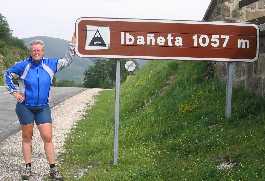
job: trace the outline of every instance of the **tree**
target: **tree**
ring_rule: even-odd
[[[12,33],[10,29],[7,21],[5,17],[0,13],[0,78],[0,85],[4,84],[3,83],[2,76],[3,78],[3,71],[11,65],[15,63],[15,61],[19,60],[27,56],[28,55],[28,51],[25,46],[22,40],[19,39],[15,37],[12,37]]]
[[[7,21],[5,17],[0,13],[0,39],[2,39],[6,40],[10,38],[11,37],[11,33],[8,22]]]
[[[1,40],[0,45],[4,42],[6,44],[23,49],[25,50],[26,48],[26,46],[25,46],[23,41],[17,38],[12,36],[12,32],[9,27],[9,25],[5,17],[0,13],[0,42]]]
[[[95,87],[107,88],[111,88],[115,85],[116,75],[116,61],[114,61],[119,59],[112,60],[114,59],[98,59],[97,61],[96,59],[95,65],[90,67],[85,71],[84,76],[84,84],[83,82],[84,87],[94,88]],[[121,60],[121,82],[122,82],[127,79],[126,78],[129,73],[127,71],[124,66],[126,62],[125,60]]]

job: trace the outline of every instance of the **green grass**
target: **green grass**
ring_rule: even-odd
[[[112,166],[113,156],[114,95],[114,91],[104,91],[97,99],[96,103],[72,131],[65,144],[65,153],[60,156],[62,170],[67,180],[138,180],[156,181],[175,180],[265,180],[265,131],[264,112],[265,100],[240,89],[233,89],[233,107],[232,118],[228,120],[224,119],[225,99],[225,84],[214,79],[206,79],[207,64],[203,62],[167,62],[153,62],[147,65],[136,74],[128,77],[121,90],[121,113],[119,134],[119,156],[118,165]],[[231,169],[218,171],[217,166],[226,160],[230,160],[237,164]],[[87,169],[87,173],[80,178],[77,178],[78,169]]]

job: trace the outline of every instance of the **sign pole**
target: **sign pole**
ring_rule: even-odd
[[[114,159],[113,164],[116,165],[118,161],[118,139],[119,123],[120,105],[120,60],[117,60],[116,67],[116,81],[115,98],[115,116],[114,133]]]
[[[226,93],[226,103],[225,116],[228,120],[231,116],[232,104],[232,91],[233,77],[235,69],[235,63],[233,62],[228,62],[227,65],[227,76]]]

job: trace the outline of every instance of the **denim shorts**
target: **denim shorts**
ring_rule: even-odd
[[[52,123],[51,112],[49,105],[39,108],[41,107],[27,107],[25,104],[21,103],[17,103],[16,106],[16,113],[18,117],[19,121],[21,125],[33,124],[34,122],[38,125],[46,123]]]

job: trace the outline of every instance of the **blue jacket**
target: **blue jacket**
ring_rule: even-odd
[[[19,62],[12,66],[6,71],[4,75],[5,83],[7,88],[10,93],[17,92],[21,91],[21,87],[20,89],[14,84],[13,79],[17,75],[23,83],[22,93],[24,93],[25,99],[23,103],[27,106],[32,107],[44,107],[48,105],[48,100],[49,96],[50,88],[52,84],[53,77],[56,72],[67,66],[72,62],[72,57],[73,55],[70,51],[65,57],[60,59],[58,58],[47,58],[43,57],[40,61],[36,63],[31,57],[29,57]]]

